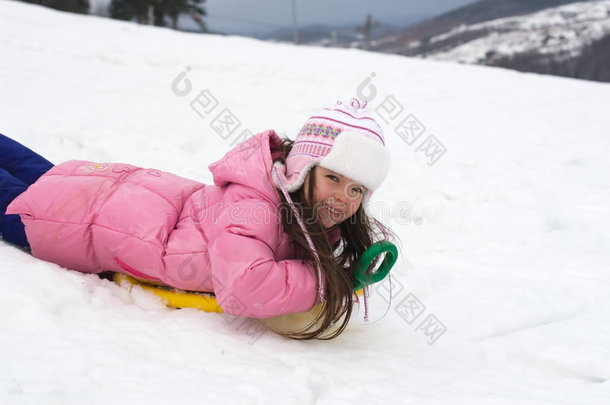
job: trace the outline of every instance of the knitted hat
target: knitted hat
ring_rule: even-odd
[[[370,193],[379,187],[385,178],[389,169],[389,154],[381,128],[365,109],[366,103],[354,98],[348,103],[337,101],[335,105],[324,109],[308,119],[296,138],[292,148],[285,161],[285,167],[280,161],[274,164],[283,178],[274,178],[275,185],[279,187],[284,186],[290,192],[296,191],[302,186],[309,171],[316,164],[340,174],[366,187]]]

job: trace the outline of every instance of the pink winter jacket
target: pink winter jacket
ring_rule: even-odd
[[[7,209],[7,214],[20,214],[34,256],[76,270],[93,273],[115,271],[163,283],[180,289],[213,292],[226,313],[257,318],[262,318],[310,310],[318,301],[316,272],[311,263],[294,259],[294,246],[283,231],[277,207],[281,200],[270,176],[272,161],[270,146],[281,141],[274,131],[270,130],[259,134],[231,150],[220,160],[208,166],[213,173],[214,185],[206,185],[165,172],[116,163],[98,163],[72,160],[54,167],[12,202]],[[339,231],[336,227],[329,235],[332,243],[339,239]]]

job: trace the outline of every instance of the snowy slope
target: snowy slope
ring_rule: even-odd
[[[430,38],[428,46],[432,48],[425,56],[440,60],[449,60],[470,63],[481,63],[490,62],[489,58],[497,59],[534,51],[539,54],[556,55],[561,59],[577,57],[584,47],[610,33],[610,0],[600,0],[575,3],[553,8],[522,16],[503,18],[476,24],[464,25],[437,36]],[[490,51],[493,55],[489,56]]]
[[[91,17],[66,14],[17,2],[2,0],[0,4],[0,130],[57,162],[75,158],[129,163],[166,170],[205,182],[212,180],[206,166],[226,153],[237,135],[222,137],[210,126],[215,114],[227,107],[253,133],[270,128],[292,137],[309,114],[331,100],[377,90],[370,106],[378,108],[391,97],[405,108],[384,126],[393,157],[389,178],[369,207],[401,236],[401,260],[392,278],[393,300],[387,305],[389,282],[382,283],[371,298],[370,323],[363,322],[361,310],[343,335],[330,342],[296,342],[262,331],[256,322],[190,310],[170,310],[141,291],[129,292],[94,275],[85,275],[37,260],[6,243],[0,243],[0,404],[165,404],[171,401],[183,404],[610,404],[610,210],[609,115],[610,85],[357,51],[273,44],[243,38],[196,35]],[[409,145],[394,129],[411,114],[425,126],[425,133]],[[205,89],[219,102],[212,115],[201,118],[190,104]],[[433,165],[419,147],[433,134],[447,150]],[[171,82],[187,68],[192,90],[185,96],[175,95]],[[420,326],[431,315],[447,328],[442,335]],[[415,298],[425,307],[414,313]]]

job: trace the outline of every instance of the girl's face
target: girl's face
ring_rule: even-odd
[[[314,166],[306,178],[305,183],[305,195],[310,202],[311,200],[308,194],[310,176],[314,175],[314,192],[313,201],[316,207],[318,215],[323,226],[327,229],[342,222],[354,214],[359,207],[366,191],[365,187],[344,176],[320,166]]]

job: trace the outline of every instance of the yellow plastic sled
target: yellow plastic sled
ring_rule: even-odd
[[[167,306],[177,308],[195,308],[208,312],[223,313],[223,309],[217,304],[216,299],[213,295],[200,292],[185,291],[163,286],[150,284],[146,282],[124,274],[118,273],[114,273],[113,278],[116,283],[123,286],[138,286],[160,297],[165,302]]]
[[[152,284],[128,275],[120,273],[113,273],[113,280],[118,284],[122,286],[138,286],[158,296],[164,301],[167,306],[175,308],[196,308],[207,312],[222,313],[224,312],[221,306],[218,304],[214,295],[202,292],[187,291],[176,289],[166,286]],[[360,296],[364,293],[362,288],[355,293]]]

